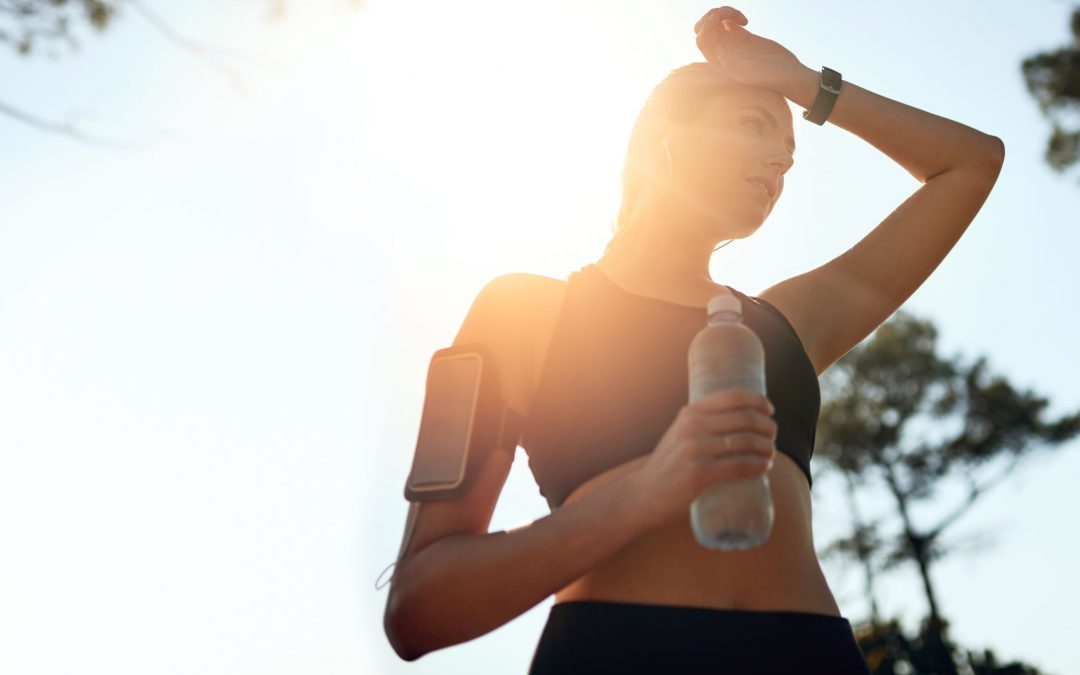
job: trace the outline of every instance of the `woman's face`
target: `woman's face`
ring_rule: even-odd
[[[696,210],[707,213],[709,223],[715,223],[718,231],[710,233],[717,239],[747,237],[760,227],[783,191],[784,175],[793,164],[794,143],[791,112],[784,97],[771,90],[754,87],[738,87],[709,97],[693,124],[679,126],[669,137],[673,176],[688,204]],[[767,185],[765,190],[750,177],[762,178]]]

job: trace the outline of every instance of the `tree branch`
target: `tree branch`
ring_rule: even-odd
[[[282,62],[242,52],[229,46],[188,38],[183,38],[186,43],[206,52],[212,52],[236,62],[255,67],[264,69],[271,72],[280,73],[284,67]],[[148,11],[145,6],[141,4],[140,0],[125,0],[132,3],[140,3],[137,11]],[[159,17],[155,17],[159,25],[167,27],[166,22]]]
[[[971,487],[968,495],[964,502],[941,522],[931,530],[927,537],[929,539],[935,539],[947,528],[971,508],[976,500],[1011,474],[1026,455],[1015,454],[1007,467],[996,476],[979,484],[970,481]]]
[[[117,148],[131,149],[145,145],[139,142],[104,138],[85,133],[73,127],[69,124],[63,124],[43,119],[19,109],[0,100],[0,113],[43,131],[65,135],[84,143],[101,146]]]
[[[244,95],[248,94],[247,86],[241,77],[231,68],[211,52],[212,45],[198,42],[182,35],[174,29],[163,19],[147,7],[139,0],[124,0],[164,37],[175,45],[201,58],[229,79],[235,88]]]

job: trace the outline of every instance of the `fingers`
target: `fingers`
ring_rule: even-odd
[[[716,440],[699,444],[695,449],[695,463],[702,469],[703,478],[708,482],[719,480],[731,480],[754,476],[770,471],[774,467],[775,449],[770,442],[767,447],[762,444],[762,437],[754,434],[749,434],[741,440],[736,440],[734,444],[739,451],[725,451],[718,448],[724,444]]]
[[[745,456],[726,456],[712,460],[709,464],[709,472],[712,480],[737,480],[743,478],[748,478],[762,474],[771,470],[773,462],[756,455],[747,455]]]
[[[721,413],[703,414],[699,427],[699,433],[718,434],[729,434],[740,431],[751,432],[768,438],[774,442],[778,432],[778,425],[771,417],[755,409],[749,408],[742,408],[735,410],[729,410]]]
[[[723,7],[710,9],[694,26],[694,32],[699,33],[703,30],[711,26],[722,27],[721,22],[726,19],[732,19],[743,25],[747,25],[748,21],[744,14],[732,7],[728,6],[721,6]]]
[[[709,437],[705,440],[699,440],[698,452],[704,457],[710,460],[720,458],[742,458],[763,459],[770,462],[775,456],[776,448],[772,439],[754,432],[731,432]]]
[[[736,46],[747,38],[749,34],[741,27],[747,25],[748,19],[737,9],[727,6],[709,10],[695,25],[696,45],[707,61],[721,66],[726,57],[717,54],[717,51],[725,51]]]
[[[709,413],[721,412],[731,408],[746,407],[755,408],[770,416],[775,413],[775,408],[766,396],[755,391],[739,387],[731,387],[714,392],[687,406],[695,411]]]

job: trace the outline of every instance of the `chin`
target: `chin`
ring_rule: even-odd
[[[764,224],[771,212],[775,203],[771,203],[763,208],[760,204],[752,202],[740,202],[733,211],[731,201],[720,200],[716,203],[706,205],[698,203],[698,212],[707,215],[710,225],[708,233],[710,237],[722,242],[733,239],[744,239],[756,233]]]

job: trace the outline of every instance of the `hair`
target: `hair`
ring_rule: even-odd
[[[707,62],[694,62],[674,69],[657,84],[647,98],[633,125],[621,173],[622,193],[620,208],[612,223],[612,235],[605,248],[605,254],[625,235],[631,225],[651,204],[642,204],[642,194],[647,184],[667,171],[658,166],[656,149],[660,144],[661,137],[674,125],[691,123],[696,119],[709,97],[742,85],[724,75],[715,65]]]

